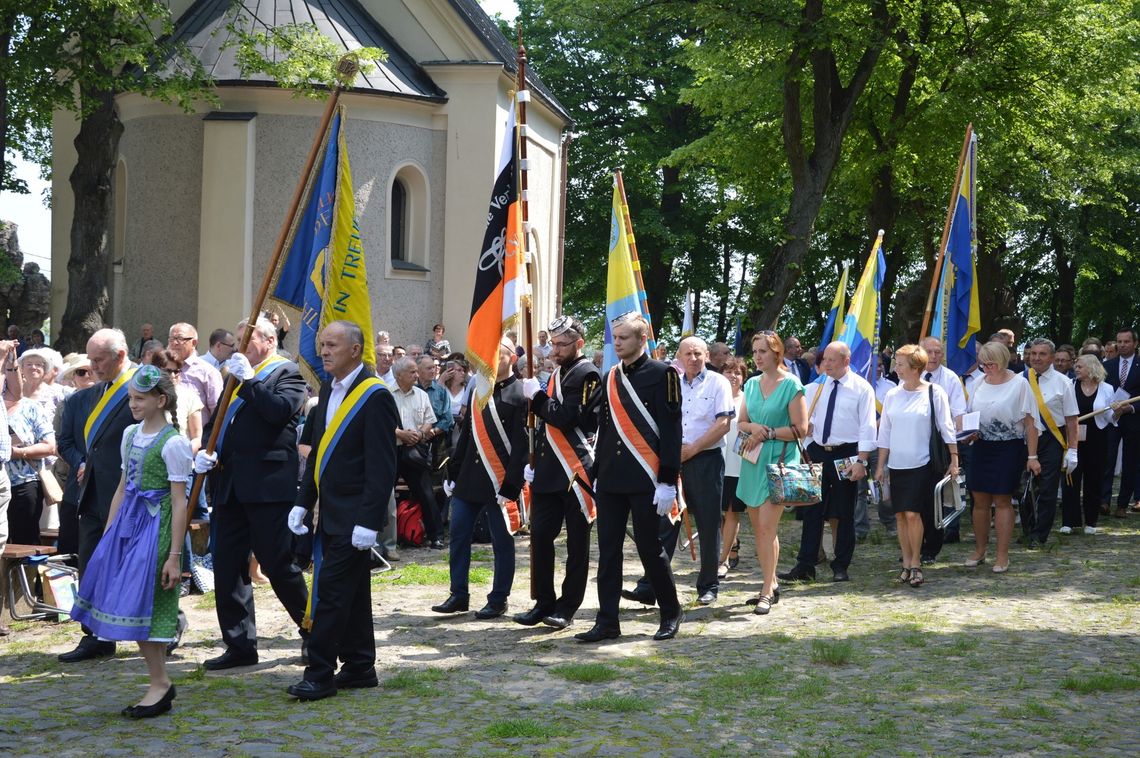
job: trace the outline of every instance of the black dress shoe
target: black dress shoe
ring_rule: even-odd
[[[289,686],[287,689],[288,694],[300,700],[311,701],[322,699],[335,695],[337,692],[337,685],[335,680],[322,684],[305,680]]]
[[[850,581],[850,579],[847,571],[843,570],[836,570],[833,574],[832,582],[846,582]]]
[[[122,714],[127,717],[137,719],[152,718],[162,714],[168,712],[172,709],[172,703],[176,695],[176,691],[175,687],[172,683],[170,687],[160,700],[153,704],[144,706],[142,705],[134,705],[123,709]]]
[[[342,670],[335,675],[334,679],[334,683],[337,689],[373,688],[378,686],[378,678],[374,667],[365,671],[353,672]]]
[[[649,592],[635,589],[631,590],[622,589],[621,594],[622,598],[649,606],[656,605],[655,597]]]
[[[785,573],[778,573],[777,576],[780,580],[790,582],[813,581],[815,578],[815,571],[814,567],[808,567],[798,564],[789,571]]]
[[[249,666],[257,664],[259,659],[256,649],[245,651],[240,651],[229,647],[222,655],[205,661],[203,665],[206,670],[222,670],[244,666]]]
[[[508,604],[504,602],[500,604],[496,604],[488,602],[485,606],[475,612],[474,617],[480,620],[486,620],[496,618],[503,615],[508,610]]]
[[[99,641],[94,636],[85,636],[80,641],[75,649],[57,656],[58,661],[68,663],[77,662],[112,656],[115,652],[116,647],[114,642]]]
[[[550,610],[536,606],[525,613],[517,614],[513,616],[513,621],[524,626],[534,626],[541,622],[546,617],[550,615]]]
[[[584,643],[590,643],[597,642],[608,639],[615,639],[621,636],[620,628],[615,626],[605,626],[597,623],[587,631],[576,634],[575,639]]]
[[[188,627],[188,623],[185,614],[179,610],[178,615],[174,639],[166,644],[166,656],[172,655],[175,649],[180,645],[184,632]]]
[[[428,546],[432,549],[441,550],[445,547],[444,542],[440,539],[434,539],[429,542]]]
[[[543,618],[542,623],[556,629],[565,629],[573,623],[573,620],[559,613],[553,613]]]
[[[431,610],[438,613],[451,613],[464,612],[469,609],[469,597],[464,595],[451,594],[442,604],[432,606]]]
[[[658,630],[654,635],[653,639],[658,641],[670,639],[674,638],[678,632],[679,627],[684,617],[683,611],[673,618],[662,620]]]

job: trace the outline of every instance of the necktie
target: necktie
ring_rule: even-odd
[[[837,396],[840,385],[839,380],[834,380],[833,385],[833,390],[829,398],[825,415],[821,444],[826,445],[830,434]]]
[[[1129,371],[1127,360],[1122,357],[1120,363],[1120,367],[1119,386],[1122,387],[1125,385]]]
[[[929,382],[930,381],[931,381],[932,376],[932,372],[926,372],[925,376],[925,380]]]

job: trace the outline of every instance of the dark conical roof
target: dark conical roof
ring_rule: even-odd
[[[446,94],[438,88],[431,78],[355,0],[197,0],[176,23],[171,39],[187,46],[217,84],[274,83],[267,75],[243,76],[237,63],[235,46],[227,46],[233,35],[228,27],[236,16],[242,28],[257,31],[297,23],[312,24],[323,34],[341,46],[347,52],[364,47],[376,47],[386,51],[388,59],[375,65],[373,72],[359,74],[352,88],[359,91],[372,91],[389,95],[436,100],[446,100]]]

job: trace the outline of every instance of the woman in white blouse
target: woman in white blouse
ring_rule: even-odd
[[[729,431],[726,436],[725,457],[725,469],[722,498],[723,521],[722,526],[722,545],[718,577],[724,580],[730,569],[735,569],[739,562],[739,537],[740,515],[747,511],[747,506],[736,494],[741,468],[741,457],[735,450],[738,433],[737,423],[740,415],[744,396],[742,390],[743,383],[747,380],[747,366],[742,359],[731,356],[726,360],[723,370],[732,390],[736,414],[731,418]]]
[[[920,553],[923,535],[923,511],[933,511],[933,489],[938,480],[947,474],[956,477],[958,470],[956,435],[945,390],[922,379],[928,355],[919,345],[905,345],[895,352],[896,368],[901,383],[886,395],[881,414],[878,442],[879,452],[875,478],[882,483],[888,468],[890,493],[904,562],[898,580],[916,588],[924,583]],[[950,450],[950,464],[947,471],[935,471],[929,455],[933,420],[934,426]]]
[[[993,573],[1004,573],[1009,567],[1009,550],[1015,518],[1011,498],[1020,481],[1023,469],[1039,474],[1040,468],[1037,459],[1038,432],[1032,418],[1036,408],[1031,388],[1024,376],[1007,369],[1010,353],[1004,344],[996,341],[984,344],[978,351],[979,366],[984,371],[984,379],[975,383],[968,405],[968,411],[979,413],[979,432],[965,442],[973,445],[971,463],[967,470],[967,485],[974,499],[972,516],[976,545],[975,553],[964,562],[968,568],[985,563],[992,504],[997,541]]]
[[[1084,521],[1084,534],[1096,534],[1100,508],[1102,478],[1108,450],[1106,428],[1117,421],[1111,409],[1079,423],[1078,468],[1071,476],[1062,480],[1062,503],[1063,525],[1060,532],[1067,535],[1082,527],[1082,514]],[[1081,355],[1075,363],[1075,392],[1079,413],[1083,416],[1096,410],[1109,408],[1113,400],[1113,388],[1105,381],[1106,375],[1104,366],[1094,355]]]

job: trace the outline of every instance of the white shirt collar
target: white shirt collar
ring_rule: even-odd
[[[364,365],[362,362],[342,380],[333,380],[332,385],[332,389],[346,389],[351,386],[363,369]]]

